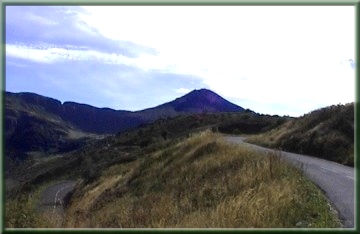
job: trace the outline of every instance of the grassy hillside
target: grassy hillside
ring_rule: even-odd
[[[278,154],[272,154],[265,157],[245,148],[229,145],[210,132],[203,132],[180,142],[169,145],[135,161],[124,164],[117,164],[113,165],[103,172],[101,177],[91,183],[79,183],[68,205],[67,216],[64,227],[105,227],[140,228],[144,227],[159,228],[173,227],[188,228],[203,227],[207,228],[288,227],[335,227],[339,225],[338,221],[330,209],[323,195],[314,185],[304,178],[301,172],[285,163]]]
[[[6,181],[6,227],[63,227],[338,227],[339,223],[323,195],[315,186],[302,176],[302,172],[286,164],[276,153],[264,156],[246,149],[229,145],[222,141],[215,132],[222,130],[220,126],[238,126],[237,133],[248,131],[244,127],[254,123],[261,118],[269,123],[267,128],[275,127],[285,121],[281,117],[261,116],[251,113],[210,114],[187,115],[161,120],[87,145],[76,151],[38,162],[26,162],[15,170],[12,178]],[[47,184],[69,179],[80,181],[69,201],[66,220],[61,221],[57,220],[36,211],[37,198],[41,191]],[[266,129],[259,120],[258,131]]]
[[[126,131],[115,136],[111,136],[101,140],[91,142],[74,152],[59,154],[52,157],[32,157],[11,168],[11,173],[7,173],[7,179],[13,180],[19,189],[32,187],[38,184],[50,181],[57,178],[67,177],[70,178],[84,178],[88,180],[95,179],[102,174],[100,173],[114,163],[132,160],[141,157],[158,149],[167,147],[173,141],[177,141],[185,138],[192,133],[209,129],[215,131],[223,131],[222,127],[236,124],[236,132],[246,131],[246,126],[256,126],[255,120],[259,122],[260,130],[264,124],[260,120],[268,124],[267,128],[278,126],[282,119],[281,117],[261,116],[250,113],[222,113],[220,114],[209,114],[183,115],[171,118],[163,119],[158,120],[151,124],[142,125],[138,128]],[[232,133],[223,129],[227,133]]]
[[[290,166],[277,154],[263,155],[238,146],[230,145],[222,141],[217,134],[206,131],[182,140],[178,139],[171,140],[161,146],[146,153],[133,149],[125,153],[106,150],[111,159],[101,160],[99,154],[103,149],[98,146],[83,150],[83,155],[66,159],[67,164],[63,162],[59,167],[60,159],[55,159],[46,164],[47,170],[29,182],[28,189],[23,189],[6,201],[6,227],[133,227],[137,228],[144,227],[244,227],[336,227],[340,225],[324,196],[313,184],[303,177],[301,171]],[[71,178],[79,181],[67,207],[67,213],[64,222],[36,212],[36,200],[43,188],[51,181]],[[96,171],[95,176],[88,178],[90,171]],[[119,160],[131,156],[136,157],[131,160]],[[30,192],[35,195],[28,196]]]
[[[354,166],[354,103],[350,103],[345,105],[336,105],[316,110],[299,118],[287,122],[280,126],[262,134],[248,138],[248,141],[268,147],[277,148],[288,151],[316,156],[347,165]]]

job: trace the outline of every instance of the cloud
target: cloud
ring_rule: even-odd
[[[177,88],[179,89],[175,89],[175,93],[176,92],[180,94],[186,94],[190,92],[191,90],[192,89],[182,88]]]
[[[10,57],[14,57],[29,60],[36,62],[46,63],[50,63],[70,61],[76,60],[77,61],[95,61],[105,63],[110,63],[131,64],[131,59],[119,54],[109,54],[89,49],[85,47],[80,47],[78,48],[73,46],[63,47],[58,46],[54,45],[42,45],[6,44],[6,55]]]
[[[101,52],[84,46],[79,47],[70,45],[60,46],[62,45],[36,44],[6,44],[6,55],[8,58],[12,57],[42,63],[61,63],[75,61],[90,62],[104,64],[116,64],[130,66],[145,70],[145,71],[156,70],[164,72],[169,72],[169,66],[171,69],[171,64],[167,64],[166,60],[156,56],[147,54],[142,54],[137,57],[128,57],[121,54]]]
[[[127,41],[113,40],[105,37],[99,33],[97,29],[93,27],[81,19],[81,15],[87,14],[81,7],[69,6],[62,7],[52,6],[6,6],[6,43],[9,44],[23,43],[28,44],[47,44],[63,46],[64,45],[71,45],[75,47],[87,47],[93,50],[100,51],[106,53],[112,53],[121,54],[128,57],[136,57],[140,54],[156,54],[156,50]]]

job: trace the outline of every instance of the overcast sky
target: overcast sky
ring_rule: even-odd
[[[13,92],[33,92],[63,101],[74,101],[100,107],[127,110],[139,110],[155,106],[172,100],[194,89],[208,88],[232,102],[260,113],[299,116],[318,108],[334,104],[353,102],[355,95],[355,10],[353,6],[85,6],[6,6],[6,90]]]

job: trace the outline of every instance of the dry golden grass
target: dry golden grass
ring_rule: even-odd
[[[292,167],[282,160],[280,155],[276,152],[265,156],[253,151],[223,142],[217,135],[209,132],[203,132],[170,147],[162,149],[135,162],[120,166],[115,165],[105,172],[100,180],[95,182],[90,186],[85,186],[76,192],[84,196],[75,196],[67,213],[67,219],[64,227],[161,228],[266,228],[319,227],[338,227],[339,223],[336,217],[329,208],[327,201],[321,192],[302,175],[301,171]]]
[[[92,227],[89,221],[92,216],[92,211],[102,200],[109,193],[111,194],[114,190],[116,191],[121,190],[125,187],[126,183],[134,174],[138,168],[139,162],[135,161],[127,164],[119,164],[109,167],[107,171],[97,180],[89,184],[80,183],[80,196],[76,194],[67,210],[67,214],[77,214],[75,215],[67,215],[65,222],[65,227],[78,227],[83,228]],[[100,218],[106,218],[106,216]]]

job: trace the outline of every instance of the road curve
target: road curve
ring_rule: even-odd
[[[342,165],[337,163],[314,157],[281,151],[282,157],[297,166],[302,167],[306,176],[320,187],[325,193],[328,198],[339,212],[339,215],[343,222],[344,228],[354,228],[355,224],[354,220],[354,203],[355,199],[354,192],[355,183],[354,178],[354,168]],[[274,150],[244,142],[245,137],[239,136],[224,136],[225,140],[230,143],[241,144],[256,150],[263,152],[268,152]]]
[[[49,210],[49,209],[54,213],[63,214],[64,212],[64,199],[66,195],[74,189],[76,182],[74,181],[64,181],[52,185],[46,188],[42,193],[40,199],[39,205],[41,210]]]

